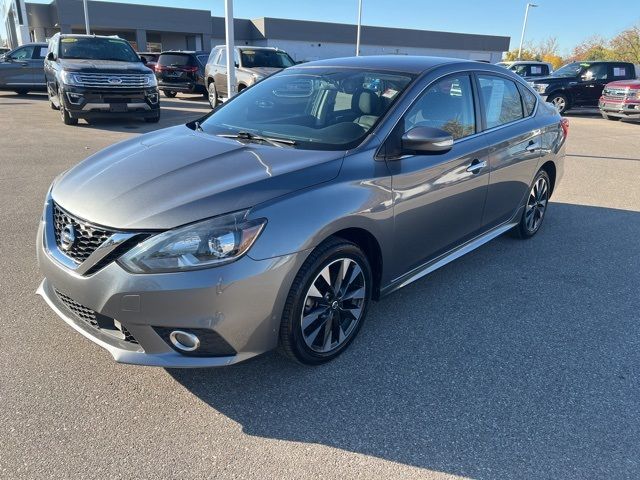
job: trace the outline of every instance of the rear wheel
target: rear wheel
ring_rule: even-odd
[[[173,98],[176,97],[177,93],[176,91],[166,90],[163,91],[163,92],[165,96],[169,98]]]
[[[19,95],[25,95],[29,93],[29,90],[27,89],[17,89],[13,91]]]
[[[333,239],[319,246],[307,259],[296,276],[285,305],[280,331],[280,349],[287,357],[304,364],[315,365],[327,362],[333,359],[346,349],[356,336],[365,318],[371,297],[372,285],[372,274],[368,260],[360,248],[353,243],[340,239]]]
[[[513,230],[514,235],[524,239],[534,236],[539,230],[544,219],[550,195],[551,185],[548,174],[544,170],[540,170],[534,180],[525,204],[525,208],[519,223]]]
[[[565,113],[569,108],[569,102],[567,97],[564,94],[558,93],[554,94],[547,99],[548,102],[553,104],[559,114]]]
[[[219,103],[217,91],[214,82],[211,82],[208,86],[208,92],[207,97],[210,104],[211,108],[215,108],[217,107]]]

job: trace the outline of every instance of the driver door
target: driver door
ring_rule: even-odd
[[[393,145],[387,145],[387,152],[398,150],[397,158],[387,156],[387,161],[392,177],[395,223],[394,246],[398,277],[477,235],[481,230],[483,212],[489,183],[488,148],[483,136],[474,134],[480,131],[477,97],[470,73],[451,75],[435,82],[425,89],[397,125],[389,140]],[[398,139],[406,132],[417,126],[425,126],[439,128],[448,132],[454,137],[453,148],[447,152],[428,154],[414,154],[402,152]]]
[[[597,105],[599,99],[605,86],[608,82],[608,64],[595,64],[586,69],[581,76],[578,95],[576,95],[577,103],[584,105]]]

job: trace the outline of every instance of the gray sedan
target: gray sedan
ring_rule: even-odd
[[[37,292],[66,323],[110,352],[118,362],[169,367],[225,366],[276,348],[304,365],[331,361],[351,344],[363,324],[371,303],[507,232],[525,240],[534,236],[543,224],[550,197],[561,178],[568,124],[518,76],[500,67],[462,60],[403,56],[373,56],[319,61],[289,68],[256,84],[196,122],[164,129],[108,147],[56,178],[48,194],[37,238],[38,261],[45,278]]]
[[[19,47],[0,56],[0,90],[12,90],[19,94],[25,94],[32,90],[45,91],[46,87],[44,68],[44,60],[48,51],[48,47],[46,43],[30,43]]]

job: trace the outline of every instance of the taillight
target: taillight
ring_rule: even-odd
[[[566,118],[562,118],[560,124],[561,128],[562,128],[565,139],[568,135],[569,131],[569,120]]]
[[[182,67],[182,71],[183,70],[189,73],[194,73],[198,71],[198,67],[196,66],[184,66],[186,67]]]

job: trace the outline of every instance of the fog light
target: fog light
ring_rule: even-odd
[[[78,105],[82,102],[83,98],[83,95],[75,93],[69,92],[67,92],[67,97],[70,103],[75,104],[73,105]]]
[[[199,338],[195,335],[191,333],[179,330],[175,330],[171,332],[169,337],[172,344],[178,349],[182,351],[188,352],[192,352],[199,348],[200,344]]]
[[[147,94],[147,98],[149,99],[150,103],[155,104],[158,102],[158,94],[156,93],[150,93],[152,94]]]

